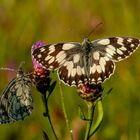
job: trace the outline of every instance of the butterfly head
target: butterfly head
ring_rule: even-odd
[[[17,71],[17,77],[22,77],[24,73],[23,69],[20,67]]]
[[[90,43],[90,41],[88,38],[84,38],[84,42],[83,40],[82,44],[85,45]]]
[[[89,43],[90,45],[90,40],[88,38],[84,38],[83,43],[82,41],[82,45],[83,47],[88,46]]]

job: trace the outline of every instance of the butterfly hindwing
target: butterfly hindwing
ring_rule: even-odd
[[[95,84],[101,83],[106,79],[110,77],[113,73],[115,69],[115,65],[113,61],[111,60],[106,56],[101,56],[103,55],[99,53],[101,52],[95,51],[96,52],[92,53],[90,64],[89,78],[89,82]]]
[[[73,54],[73,58],[72,56],[70,60],[69,58],[69,61],[67,61],[58,69],[58,73],[60,80],[61,80],[68,85],[72,86],[74,85],[78,85],[82,83],[87,82],[88,78],[87,78],[85,70],[83,61],[81,53],[77,53],[79,54]]]
[[[15,89],[16,87],[16,92],[15,96],[13,91],[13,93],[14,97],[11,98],[11,104],[9,110],[9,116],[17,120],[19,120],[23,119],[30,114],[31,114],[33,108],[32,103],[31,87],[31,83],[30,78],[25,76],[22,80],[17,78],[16,80],[16,84]]]
[[[21,120],[22,120],[32,112],[33,107],[31,91],[31,80],[27,75],[23,73],[23,75],[21,74],[17,74],[17,77],[10,82],[3,92],[2,96],[0,98],[0,123],[7,123],[16,121]]]

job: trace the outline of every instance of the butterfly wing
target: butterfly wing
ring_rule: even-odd
[[[76,42],[62,43],[47,45],[40,48],[34,50],[32,54],[34,59],[45,68],[47,69],[54,70],[58,69],[58,75],[60,79],[61,80],[65,83],[71,86],[76,86],[83,83],[87,82],[91,83],[96,84],[103,82],[113,74],[115,67],[115,66],[114,62],[119,61],[125,58],[126,58],[135,51],[138,47],[140,43],[140,40],[135,38],[129,37],[109,37],[111,38],[100,39],[90,42],[86,42],[81,44]],[[86,53],[86,51],[91,49],[91,51]]]
[[[135,38],[129,37],[111,37],[109,38],[101,39],[90,42],[92,43],[92,50],[90,60],[90,73],[89,78],[91,83],[100,83],[104,81],[110,77],[113,73],[116,65],[113,63],[124,59],[131,55],[138,47],[140,44],[140,40]]]
[[[60,43],[49,45],[43,46],[40,48],[34,50],[32,54],[33,58],[40,64],[47,69],[54,70],[55,70],[62,66],[65,62],[70,60],[73,55],[74,54],[79,52],[81,47],[80,43],[76,42],[70,42],[68,43]]]
[[[26,116],[30,114],[33,108],[32,103],[32,98],[30,90],[31,90],[31,82],[29,78],[25,76],[23,77],[21,77],[13,79],[8,85],[4,91],[0,99],[0,123],[8,123],[13,122],[19,120],[23,120]]]
[[[116,62],[124,59],[131,55],[138,47],[140,44],[140,40],[135,38],[129,37],[111,37],[109,38],[101,39],[94,41],[92,41],[93,46],[99,50],[101,54],[106,56],[110,59]]]
[[[115,69],[115,65],[113,61],[106,56],[100,54],[100,52],[96,51],[94,52],[93,52],[91,57],[90,58],[90,62],[89,77],[89,82],[95,84],[97,84],[101,83],[110,77],[113,73]]]
[[[10,117],[16,120],[22,120],[27,116],[31,114],[33,108],[33,104],[31,92],[31,82],[29,77],[25,76],[26,77],[17,78],[16,81],[15,86],[13,91],[11,90],[13,96],[10,98],[9,99],[11,103],[9,107],[9,108],[8,112]]]
[[[10,117],[9,118],[8,112],[8,108],[10,104],[9,100],[8,99],[9,97],[7,96],[11,96],[11,92],[9,92],[10,86],[12,88],[15,83],[16,80],[14,78],[8,85],[4,91],[1,97],[0,98],[0,122],[1,124],[6,123],[14,122],[15,120]],[[7,94],[8,93],[10,94]]]
[[[61,66],[58,70],[58,75],[61,81],[68,85],[72,86],[76,86],[80,84],[84,83],[88,81],[84,66],[83,58],[82,53],[75,53],[77,54],[73,54],[71,58],[70,57],[69,61],[64,62],[63,66]]]

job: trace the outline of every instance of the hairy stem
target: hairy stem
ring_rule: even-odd
[[[61,87],[61,83],[59,81],[60,92],[61,96],[61,100],[62,108],[64,115],[66,123],[67,128],[70,133],[71,139],[72,140],[73,140],[73,133],[71,128],[70,127],[68,118],[65,107],[64,101],[64,97],[63,92]]]
[[[86,119],[88,119],[87,123],[85,136],[84,140],[89,140],[89,137],[92,124],[93,120],[94,112],[95,107],[94,103],[90,102],[87,102],[86,100],[86,102],[88,109],[88,118]]]
[[[47,117],[50,124],[51,128],[56,140],[58,140],[57,136],[53,127],[50,116],[48,106],[48,99],[46,98],[46,94],[43,94],[42,99],[44,103],[46,113],[45,111],[44,116]]]

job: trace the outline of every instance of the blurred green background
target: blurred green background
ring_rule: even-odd
[[[8,67],[17,69],[22,60],[26,62],[23,66],[26,71],[30,71],[32,67],[30,52],[31,47],[36,41],[41,40],[51,43],[75,41],[82,42],[84,37],[100,22],[104,23],[89,37],[92,40],[109,36],[131,36],[140,38],[140,0],[85,0],[87,1],[79,0],[4,0],[0,0],[0,67]],[[106,93],[111,88],[113,88],[112,93],[104,98],[103,102],[104,112],[104,117],[102,125],[96,134],[92,139],[95,140],[140,140],[140,77],[140,48],[133,55],[133,56],[124,61],[117,63],[115,74],[107,81],[103,85]],[[44,109],[40,94],[33,88],[32,92],[34,101],[34,109],[32,114],[23,121],[20,121],[12,124],[0,125],[0,140],[43,140],[42,130],[46,131],[51,139],[53,140],[52,132],[48,123],[47,119],[42,116]],[[82,140],[82,136],[81,134],[84,128],[84,123],[78,118],[78,105],[82,105],[82,106],[86,112],[86,107],[82,99],[78,95],[75,88],[68,87],[62,84],[67,112],[70,121],[70,125],[73,130],[74,136],[74,140]],[[66,130],[66,126],[62,110],[60,99],[59,85],[57,85],[49,101],[49,107],[52,121],[55,129],[60,139],[65,140],[69,140],[70,138],[69,134]],[[0,71],[0,90],[3,90],[11,79],[16,75],[14,72]],[[56,74],[53,79],[53,81],[57,79]]]

